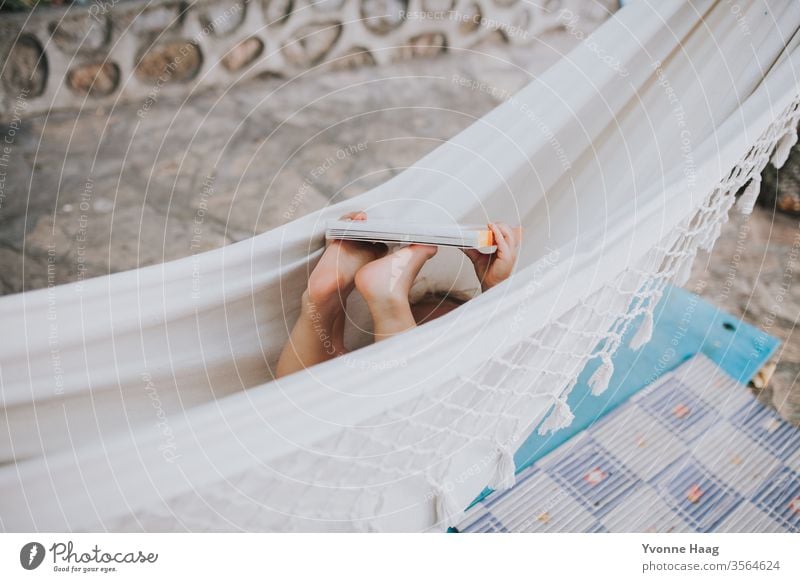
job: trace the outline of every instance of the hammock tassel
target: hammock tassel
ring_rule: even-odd
[[[686,284],[690,277],[695,255],[693,254],[690,256],[684,257],[680,260],[680,264],[674,277],[675,284],[678,286],[682,286]]]
[[[771,159],[772,164],[776,169],[780,169],[785,163],[787,161],[792,149],[798,143],[798,136],[796,131],[792,130],[788,132],[779,140],[774,153]]]
[[[564,399],[556,398],[554,405],[550,413],[540,426],[537,433],[544,435],[565,428],[571,424],[574,419],[574,415]]]
[[[493,476],[488,486],[494,490],[499,491],[506,490],[512,488],[516,481],[515,473],[516,469],[512,451],[508,445],[498,445],[498,451],[499,459]]]
[[[636,332],[630,341],[628,346],[634,351],[638,350],[650,341],[652,337],[654,325],[653,314],[651,310],[647,309],[644,314],[644,317]]]
[[[442,486],[434,480],[429,479],[429,484],[433,490],[435,497],[435,502],[436,522],[446,526],[453,526],[458,524],[462,518],[464,510],[455,500],[451,494]]]
[[[761,189],[761,180],[760,176],[756,176],[751,181],[737,202],[736,205],[740,213],[748,215],[751,214]]]
[[[602,362],[600,366],[589,379],[588,383],[592,390],[592,395],[598,395],[602,393],[607,389],[614,372],[614,366],[609,354],[604,352],[600,355]]]
[[[703,251],[711,252],[717,239],[718,239],[721,233],[722,227],[724,220],[716,222],[711,230],[701,244],[700,247]]]

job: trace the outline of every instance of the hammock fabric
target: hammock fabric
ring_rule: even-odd
[[[684,282],[698,249],[711,248],[739,190],[742,210],[751,210],[761,172],[770,159],[780,166],[797,138],[800,4],[795,1],[739,1],[735,12],[727,1],[639,1],[630,4],[539,79],[406,171],[376,189],[239,244],[167,264],[0,299],[3,330],[0,363],[4,414],[0,434],[0,516],[4,530],[184,531],[189,530],[438,530],[457,521],[463,508],[487,485],[504,489],[514,483],[513,451],[532,430],[556,430],[572,421],[565,398],[589,360],[601,362],[590,384],[600,393],[613,373],[611,356],[635,318],[645,319],[633,341],[640,346],[648,340],[653,308],[668,281]],[[518,271],[513,278],[443,317],[401,335],[274,382],[270,372],[297,313],[309,271],[322,252],[324,221],[355,209],[406,220],[519,221],[526,229]],[[447,285],[465,264],[444,258],[423,275]],[[354,328],[361,324],[364,310],[354,301]]]

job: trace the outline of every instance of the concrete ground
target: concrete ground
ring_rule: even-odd
[[[12,145],[0,169],[0,293],[9,294],[162,262],[247,238],[338,200],[358,194],[397,173],[499,103],[503,92],[516,90],[560,57],[576,40],[563,33],[551,33],[530,49],[488,44],[480,49],[377,68],[309,73],[292,80],[263,79],[246,82],[225,91],[211,91],[180,101],[157,98],[146,111],[140,103],[23,119],[11,137]],[[794,284],[800,235],[799,221],[758,208],[750,219],[737,218],[727,225],[712,257],[699,259],[688,288],[695,290],[702,279],[702,295],[730,312],[764,328],[784,341],[779,369],[761,398],[779,407],[787,418],[800,422],[800,390],[794,390],[800,371],[800,342],[794,329],[800,310],[800,288]],[[488,82],[498,92],[465,90],[459,78]]]
[[[711,254],[701,252],[693,268],[692,277],[685,287],[700,295],[710,302],[780,339],[782,343],[773,361],[778,365],[764,390],[755,390],[761,401],[774,407],[790,422],[800,425],[800,330],[797,325],[800,317],[800,218],[779,213],[757,206],[752,215],[746,216],[733,212]]]

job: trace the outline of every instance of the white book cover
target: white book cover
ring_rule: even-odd
[[[449,246],[459,248],[476,249],[486,254],[495,252],[494,237],[492,231],[485,226],[475,225],[441,225],[399,222],[385,219],[371,219],[363,221],[333,220],[326,224],[326,239],[333,239],[388,243],[393,244],[426,244],[440,246]]]

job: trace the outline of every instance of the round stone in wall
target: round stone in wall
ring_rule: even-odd
[[[374,33],[379,34],[385,34],[397,28],[403,23],[408,7],[408,0],[361,0],[361,15],[364,20],[363,22],[365,27]]]
[[[480,26],[482,16],[482,12],[479,4],[475,3],[466,9],[464,13],[460,15],[459,31],[463,34],[468,34],[477,30]]]
[[[506,30],[507,34],[511,40],[523,42],[529,40],[531,36],[528,32],[533,17],[527,6],[520,6],[516,13],[510,18],[510,28]]]
[[[73,16],[66,16],[60,21],[51,23],[49,28],[54,44],[63,52],[71,55],[77,52],[91,52],[102,48],[110,38],[110,25],[108,19],[104,17],[89,17],[84,14]]]
[[[23,96],[27,98],[40,96],[44,91],[47,83],[48,69],[47,59],[40,44],[36,38],[31,35],[21,35],[11,48],[5,61],[2,73],[2,81],[6,88],[14,97]]]
[[[237,29],[245,19],[246,7],[244,0],[215,0],[205,4],[199,8],[198,17],[204,34],[210,34],[219,37],[229,34]]]
[[[72,91],[80,95],[87,95],[93,97],[98,97],[110,95],[117,89],[120,77],[120,71],[118,65],[108,62],[103,63],[95,63],[79,66],[70,70],[67,76],[67,84]]]
[[[293,35],[293,39],[287,42],[282,49],[283,54],[289,64],[300,67],[312,65],[321,61],[333,47],[341,34],[341,23],[334,21],[314,23],[299,27]]]
[[[151,48],[141,55],[135,69],[135,76],[142,81],[165,84],[172,82],[186,82],[195,77],[202,65],[202,55],[198,46],[189,40],[180,40],[160,44]]]
[[[249,65],[263,53],[264,48],[264,44],[258,37],[250,37],[241,42],[228,52],[221,60],[222,64],[227,70],[232,72],[237,71]]]
[[[406,44],[400,47],[397,53],[398,59],[422,58],[431,57],[446,51],[446,36],[442,33],[423,33],[409,39]]]
[[[284,24],[289,17],[293,9],[294,4],[293,0],[261,0],[261,4],[265,22],[268,26],[272,26]]]
[[[332,61],[330,66],[335,70],[340,70],[356,68],[364,66],[374,66],[376,63],[372,54],[364,47],[354,47],[344,55]]]

